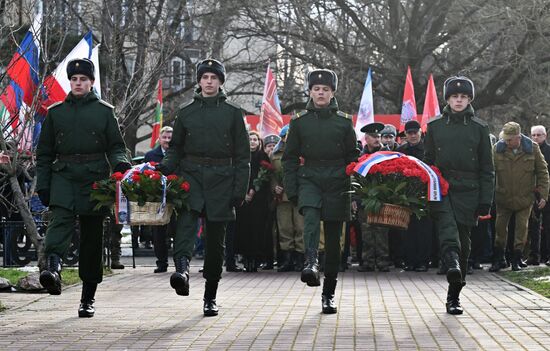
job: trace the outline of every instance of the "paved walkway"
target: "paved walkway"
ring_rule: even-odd
[[[77,318],[77,310],[81,285],[66,288],[60,297],[43,294],[0,294],[0,300],[10,309],[0,314],[0,350],[36,350],[40,349],[87,350],[163,350],[167,349],[186,350],[435,350],[550,350],[550,300],[539,295],[519,288],[488,272],[477,272],[469,278],[462,300],[466,312],[461,316],[446,315],[444,308],[446,281],[432,270],[427,273],[404,272],[378,273],[362,273],[350,271],[340,275],[337,291],[338,315],[322,315],[320,311],[321,288],[309,288],[300,282],[298,273],[261,272],[256,274],[238,273],[224,273],[218,295],[220,314],[216,317],[204,318],[202,314],[203,279],[196,265],[191,270],[191,294],[187,297],[177,296],[169,285],[169,273],[153,274],[152,267],[127,268],[113,276],[107,277],[100,286],[96,298],[96,317],[89,319]]]

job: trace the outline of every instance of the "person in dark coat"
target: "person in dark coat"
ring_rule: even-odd
[[[131,168],[126,152],[126,148],[114,112],[114,107],[106,102],[99,99],[92,89],[95,77],[93,62],[87,59],[70,60],[67,66],[67,74],[70,81],[71,91],[64,100],[49,107],[47,116],[43,124],[37,150],[37,184],[36,189],[43,204],[50,207],[51,215],[46,234],[44,252],[47,259],[47,269],[40,273],[40,282],[51,295],[61,295],[61,281],[60,277],[61,259],[68,250],[74,231],[77,215],[80,223],[79,275],[83,282],[81,302],[78,312],[79,317],[92,317],[95,312],[93,305],[97,286],[102,280],[103,272],[102,252],[103,220],[106,213],[94,211],[96,203],[90,200],[90,194],[93,182],[108,178],[111,169],[116,172],[124,172]]]
[[[264,238],[265,224],[268,212],[269,181],[262,184],[254,184],[262,167],[261,162],[269,162],[269,156],[264,152],[260,135],[254,131],[250,131],[249,136],[251,158],[250,168],[251,170],[247,193],[245,197],[245,201],[241,206],[237,208],[235,230],[236,252],[243,256],[245,269],[246,272],[256,272],[262,255],[262,247],[264,243]]]
[[[197,222],[200,216],[205,218],[204,232],[206,240],[203,276],[206,280],[205,285],[203,312],[205,316],[214,316],[218,314],[216,295],[221,276],[224,254],[224,239],[227,222],[235,219],[235,207],[240,206],[245,197],[249,183],[250,163],[250,148],[242,109],[229,101],[222,89],[226,77],[225,68],[221,62],[213,59],[204,59],[197,64],[197,80],[199,87],[196,91],[192,102],[185,104],[178,112],[170,146],[162,162],[158,167],[163,174],[167,175],[176,172],[189,183],[188,209],[180,210],[177,217],[177,226],[174,245],[174,260],[176,272],[171,275],[170,282],[178,295],[189,296],[189,262],[192,256],[197,230]]]
[[[334,295],[341,258],[341,248],[340,241],[343,230],[343,222],[351,219],[350,196],[351,180],[345,171],[346,166],[357,159],[359,152],[356,146],[356,136],[353,126],[351,115],[339,111],[338,104],[334,94],[337,89],[337,76],[332,70],[321,69],[310,72],[308,76],[308,85],[310,97],[306,106],[306,110],[295,115],[291,120],[285,150],[282,158],[284,175],[283,183],[288,199],[299,208],[300,213],[304,215],[304,239],[306,254],[306,265],[301,274],[301,280],[309,286],[320,286],[318,259],[318,252],[320,237],[320,222],[324,223],[325,255],[324,281],[322,295],[322,312],[328,314],[337,313]]]
[[[168,239],[167,232],[168,228],[174,226],[174,217],[173,217],[170,224],[159,226],[152,226],[151,230],[152,232],[152,238],[155,256],[157,257],[155,273],[162,273],[167,271],[168,263],[168,245],[167,241]],[[145,154],[144,162],[155,162],[160,163],[169,147],[169,144],[172,138],[173,128],[169,126],[165,126],[161,128],[157,146]]]

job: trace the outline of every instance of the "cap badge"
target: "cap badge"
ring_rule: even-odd
[[[461,84],[460,82],[457,82],[457,85],[458,87],[462,85]]]
[[[212,61],[209,61],[208,64],[210,66],[213,64]]]
[[[319,73],[318,78],[322,78],[322,74],[320,74]]]
[[[79,67],[79,63],[77,62],[75,65],[75,67]]]

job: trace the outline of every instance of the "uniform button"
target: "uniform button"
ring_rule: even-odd
[[[439,152],[441,149],[440,147],[437,148]]]
[[[229,146],[231,144],[227,143],[226,142],[226,146]]]
[[[470,151],[473,151],[472,147],[471,149],[470,147]]]
[[[100,142],[96,140],[96,144],[98,144]]]
[[[473,162],[475,159],[476,158],[472,158]]]
[[[95,135],[95,131],[92,131],[92,135]]]

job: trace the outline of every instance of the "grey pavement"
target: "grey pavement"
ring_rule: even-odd
[[[77,311],[81,289],[80,284],[66,288],[61,296],[50,296],[46,294],[0,294],[0,301],[9,308],[0,315],[0,350],[188,350],[530,350],[550,350],[550,300],[512,284],[491,273],[478,271],[470,277],[461,297],[465,312],[461,317],[445,314],[446,281],[433,270],[427,273],[406,272],[395,270],[389,273],[361,273],[353,270],[340,274],[336,294],[338,313],[334,315],[321,315],[320,298],[321,288],[311,288],[300,282],[299,273],[279,273],[272,271],[253,273],[224,273],[218,292],[219,315],[215,317],[202,317],[203,278],[198,271],[201,261],[192,261],[190,297],[177,296],[169,284],[170,273],[152,274],[154,258],[140,259],[138,267],[125,269],[105,278],[96,295],[96,316],[90,319],[77,318]]]

